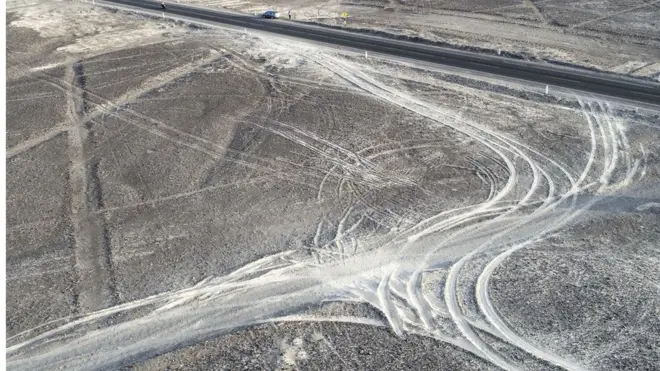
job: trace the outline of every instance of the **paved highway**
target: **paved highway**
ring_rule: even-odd
[[[422,61],[455,67],[512,78],[622,99],[660,107],[660,83],[639,80],[622,76],[554,65],[547,63],[533,62],[433,46],[426,44],[385,38],[354,32],[282,20],[268,20],[245,14],[194,7],[167,2],[165,13],[172,15],[278,34],[319,42]],[[140,0],[104,0],[104,2],[153,11],[160,15],[161,9],[159,2]]]

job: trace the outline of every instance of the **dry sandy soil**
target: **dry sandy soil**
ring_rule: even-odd
[[[649,0],[612,0],[592,1],[544,0],[453,0],[446,1],[408,0],[279,0],[272,1],[247,0],[177,0],[183,3],[224,8],[257,14],[267,9],[279,9],[284,17],[291,10],[293,19],[339,27],[346,27],[402,37],[416,37],[451,46],[490,52],[499,52],[525,58],[564,63],[656,80],[660,79],[660,2]],[[342,12],[348,12],[348,21],[344,23]]]
[[[620,369],[653,370],[660,364],[660,248],[660,114],[589,98],[545,95],[516,84],[325,49],[288,40],[205,29],[67,2],[26,4],[8,2],[7,111],[7,357],[10,370],[93,369],[306,369],[491,370]]]

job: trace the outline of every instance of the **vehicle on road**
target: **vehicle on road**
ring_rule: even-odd
[[[280,18],[280,13],[273,10],[267,10],[269,11],[265,11],[262,15],[262,18],[275,19]]]

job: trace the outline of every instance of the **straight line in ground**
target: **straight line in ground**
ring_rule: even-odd
[[[82,124],[82,119],[85,114],[85,91],[84,68],[82,63],[78,62],[73,64],[66,76],[72,81],[71,90],[67,97],[68,112],[72,127],[68,130],[70,165],[69,177],[71,196],[71,222],[73,229],[75,268],[78,284],[77,306],[76,311],[81,314],[102,309],[114,305],[117,301],[111,264],[108,260],[109,248],[107,241],[103,219],[90,214],[89,189],[89,176],[85,162],[84,149],[85,128]]]
[[[541,10],[538,7],[534,1],[535,0],[524,0],[528,7],[532,9],[535,13],[539,19],[540,22],[547,24],[548,22]]]
[[[588,24],[605,20],[616,16],[625,14],[630,12],[648,7],[654,6],[660,2],[660,0],[658,0],[651,2],[644,2],[643,4],[633,7],[617,12],[608,14],[604,16],[585,21],[574,25],[570,26],[572,28],[576,28],[584,26]]]

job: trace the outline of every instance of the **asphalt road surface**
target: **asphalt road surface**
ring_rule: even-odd
[[[346,47],[472,70],[506,77],[519,79],[637,102],[660,106],[660,83],[638,80],[621,76],[543,63],[533,62],[433,46],[421,43],[397,40],[330,28],[309,25],[296,22],[264,19],[250,15],[186,6],[167,2],[165,12],[169,14],[268,32]],[[104,0],[109,3],[120,4],[147,10],[162,11],[159,2],[139,0]]]

